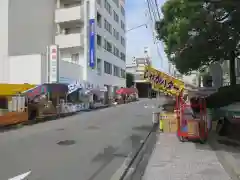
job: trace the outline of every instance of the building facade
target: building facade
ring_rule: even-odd
[[[125,21],[125,13],[123,1],[119,0],[43,0],[0,0],[0,19],[2,23],[0,30],[0,83],[14,83],[14,79],[10,72],[12,61],[8,59],[21,60],[19,59],[28,57],[26,63],[31,61],[29,54],[36,58],[38,54],[48,57],[47,47],[51,45],[58,45],[59,54],[58,61],[60,60],[58,70],[59,76],[57,81],[67,83],[71,83],[71,81],[85,81],[102,86],[106,85],[111,87],[116,86],[120,87],[125,86],[125,60],[126,56]],[[45,73],[49,63],[43,66],[41,73]],[[31,65],[35,68],[39,67],[34,59]],[[26,73],[28,72],[22,69],[22,72]],[[42,81],[47,80],[47,78],[43,78]],[[29,68],[31,66],[25,65]]]
[[[144,79],[144,75],[145,69],[146,66],[151,65],[151,62],[149,56],[145,56],[145,57],[138,58],[134,58],[132,64],[127,64],[126,67],[126,72],[129,73],[133,74],[134,78],[134,86],[138,89],[139,97],[145,98],[146,97],[150,97],[152,92],[151,84]]]

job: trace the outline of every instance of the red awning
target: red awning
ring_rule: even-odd
[[[118,90],[115,92],[118,94],[130,94],[137,93],[137,89],[135,88],[122,88]]]

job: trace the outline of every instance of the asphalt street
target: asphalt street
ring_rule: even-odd
[[[0,180],[7,180],[21,174],[32,171],[27,180],[109,180],[122,165],[129,153],[134,152],[140,145],[142,140],[146,137],[152,126],[151,116],[156,100],[151,100],[145,99],[134,103],[122,105],[94,111],[81,113],[77,115],[65,118],[24,127],[20,129],[4,132],[0,134]]]

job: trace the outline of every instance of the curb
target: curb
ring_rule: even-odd
[[[142,143],[141,141],[141,146],[139,148],[133,155],[126,166],[126,168],[122,174],[119,178],[118,180],[129,180],[133,179],[131,177],[136,171],[139,166],[139,165],[144,157],[145,152],[148,146],[148,143],[151,139],[152,135],[155,135],[156,130],[158,127],[158,125],[156,124],[154,124],[151,130],[146,137]]]

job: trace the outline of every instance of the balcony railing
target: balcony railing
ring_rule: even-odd
[[[56,9],[55,14],[55,22],[58,23],[73,21],[78,20],[84,20],[84,7],[82,6],[76,6],[74,7],[66,8]]]
[[[78,33],[74,34],[66,34],[68,35],[61,34],[56,36],[55,39],[56,44],[59,45],[59,48],[64,48],[79,47],[84,46],[84,35],[81,33]]]

